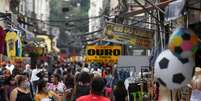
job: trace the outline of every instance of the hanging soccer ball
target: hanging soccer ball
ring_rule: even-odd
[[[193,32],[193,31],[190,30],[183,27],[179,27],[181,28],[177,28],[173,33],[170,38],[168,46],[169,48],[173,53],[173,54],[177,56],[177,57],[188,58],[193,56],[193,54],[195,54],[197,50],[198,38]]]
[[[192,78],[193,72],[194,71],[193,68],[195,64],[193,60],[194,59],[188,58],[179,58],[174,55],[170,50],[165,50],[159,55],[155,63],[155,69],[154,73],[155,77],[160,84],[168,88],[169,89],[176,89],[184,86],[190,82]]]

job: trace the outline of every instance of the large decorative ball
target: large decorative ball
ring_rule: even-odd
[[[183,28],[185,27],[179,27],[181,28],[177,28],[170,37],[170,38],[169,42],[168,47],[173,53],[175,55],[178,57],[184,58],[188,58],[191,57],[196,53],[197,49],[198,42],[198,38],[194,33],[194,32],[189,29]]]
[[[157,79],[160,84],[168,88],[169,89],[177,89],[184,86],[190,82],[191,81],[194,69],[194,64],[195,66],[194,60],[191,58],[179,58],[174,55],[170,50],[164,50],[157,58],[155,64],[154,74],[156,79]]]

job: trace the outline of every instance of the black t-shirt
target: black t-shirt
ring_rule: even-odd
[[[5,92],[1,87],[0,89],[0,101],[6,101],[5,95],[6,96]]]
[[[123,90],[115,89],[113,93],[115,98],[115,101],[127,101],[125,99],[127,95],[127,93],[126,89]]]
[[[82,96],[87,95],[90,93],[90,86],[82,85],[83,86],[77,85],[76,98],[78,98]]]
[[[22,92],[18,90],[17,95],[16,101],[32,101],[31,93],[27,93],[27,94]]]

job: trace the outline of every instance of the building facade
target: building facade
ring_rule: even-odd
[[[0,0],[0,13],[4,13],[8,12],[9,14],[10,10],[9,5],[10,1],[11,0]],[[0,21],[0,26],[4,27],[5,25],[5,24],[3,20]]]

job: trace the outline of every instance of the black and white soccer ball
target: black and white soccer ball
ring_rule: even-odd
[[[174,55],[173,54],[170,50],[165,50],[158,56],[156,60],[155,65],[154,75],[157,81],[162,85],[166,87],[171,90],[176,89],[183,87],[189,83],[191,81],[194,70],[194,68],[195,64],[193,59],[191,58],[179,58]]]

